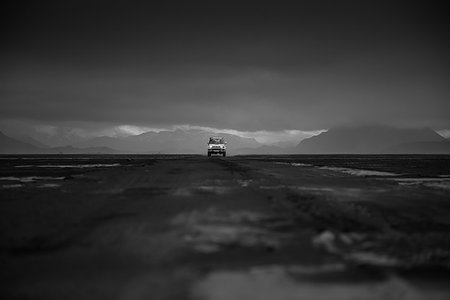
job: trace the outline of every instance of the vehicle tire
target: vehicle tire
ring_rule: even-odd
[[[224,151],[223,156],[224,157],[226,157],[226,153]]]
[[[207,155],[208,155],[209,158],[211,155],[211,153],[209,151]]]

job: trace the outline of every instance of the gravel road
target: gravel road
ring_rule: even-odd
[[[0,156],[0,279],[3,299],[212,299],[450,299],[450,156],[256,156],[216,157],[172,155],[124,156],[56,156]]]

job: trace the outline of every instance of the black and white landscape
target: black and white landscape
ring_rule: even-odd
[[[450,154],[450,141],[429,128],[413,129],[399,129],[388,126],[368,126],[333,128],[317,135],[300,141],[297,146],[264,145],[253,138],[247,138],[236,135],[225,133],[200,130],[183,130],[152,132],[146,132],[141,134],[122,137],[110,137],[106,136],[84,139],[68,145],[56,147],[49,147],[29,137],[15,139],[1,134],[0,154],[42,154],[46,153],[61,154],[145,154],[205,154],[206,142],[209,136],[223,136],[228,144],[228,151],[234,155],[257,154]]]
[[[449,18],[446,3],[432,0],[297,0],[157,1],[125,0],[27,1],[9,2],[2,7],[2,46],[0,50],[0,299],[211,300],[388,299],[450,299],[450,56]]]

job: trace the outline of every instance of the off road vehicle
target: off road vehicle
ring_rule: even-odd
[[[226,143],[223,138],[224,137],[210,137],[208,143],[208,150],[207,155],[210,156],[213,154],[215,154],[222,155],[224,158],[226,155]]]

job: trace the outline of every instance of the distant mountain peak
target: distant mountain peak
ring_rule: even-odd
[[[173,130],[166,130],[157,132],[151,131],[137,135],[125,137],[113,137],[106,139],[94,138],[74,145],[81,147],[96,147],[105,146],[126,153],[152,153],[193,154],[202,154],[206,153],[206,145],[210,136],[217,135],[223,136],[227,142],[227,146],[231,154],[235,149],[244,148],[255,148],[263,146],[253,138],[246,138],[231,134],[213,132],[195,129],[179,129]]]
[[[104,153],[117,153],[114,150],[106,147],[94,147],[82,148],[74,147],[70,145],[62,147],[54,147],[50,148],[46,147],[38,147],[29,143],[24,142],[8,136],[4,134],[0,130],[0,154],[53,154],[57,153],[74,154],[81,154]]]
[[[389,149],[395,148],[398,145],[403,144],[403,145],[426,142],[442,142],[446,140],[433,130],[429,128],[396,128],[383,125],[363,125],[361,126],[344,126],[330,129],[316,136],[303,140],[298,144],[297,149],[299,153],[335,154],[368,154],[387,153]],[[408,152],[407,148],[403,147],[404,151]]]
[[[26,154],[31,153],[35,153],[39,151],[39,148],[28,143],[23,142],[15,139],[6,135],[2,132],[0,130],[0,153],[3,154],[9,154],[22,153]]]

